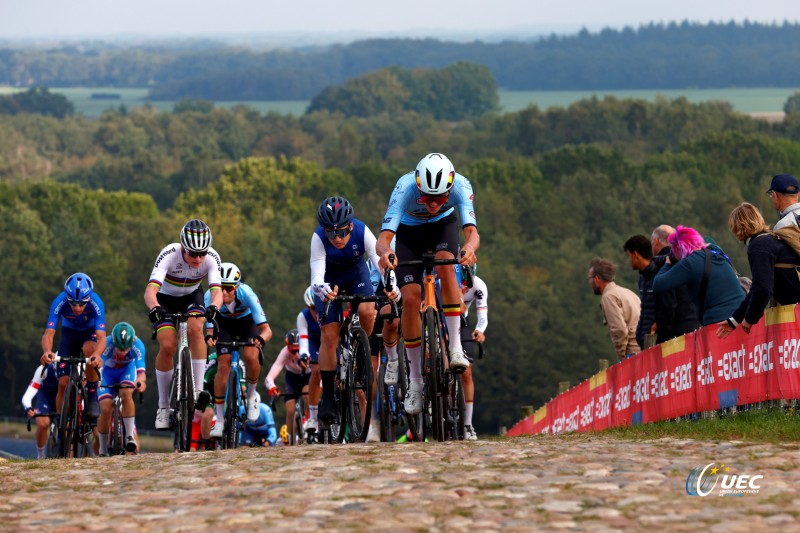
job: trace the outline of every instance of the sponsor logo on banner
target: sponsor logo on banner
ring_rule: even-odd
[[[709,464],[695,468],[687,476],[685,488],[687,495],[705,497],[710,495],[716,491],[717,496],[735,496],[740,497],[749,494],[758,494],[761,488],[760,482],[764,479],[762,475],[738,474],[731,472],[731,467],[724,464],[709,463]]]

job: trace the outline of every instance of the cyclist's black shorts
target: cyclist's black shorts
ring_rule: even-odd
[[[438,221],[417,226],[401,225],[397,229],[395,251],[399,262],[421,259],[423,253],[429,252],[448,251],[456,257],[459,246],[459,231],[457,215],[453,213]],[[399,267],[395,270],[397,282],[400,287],[413,283],[421,284],[423,268],[420,264],[415,266]]]
[[[169,295],[159,292],[157,295],[157,300],[159,304],[169,314],[182,313],[194,310],[204,312],[204,302],[202,289],[199,286],[195,291],[187,295],[181,296],[175,296]],[[164,324],[176,325],[174,320],[167,318],[157,324],[159,330]]]
[[[280,395],[284,398],[284,402],[291,400],[297,400],[302,392],[304,386],[308,385],[311,375],[310,373],[305,373],[301,375],[287,370],[285,373],[285,391]]]
[[[218,341],[227,342],[236,341],[245,342],[259,335],[259,329],[255,324],[251,315],[237,319],[219,316],[217,322],[219,327],[218,334]],[[231,352],[230,346],[219,346],[217,352],[221,355],[227,354]]]
[[[472,336],[473,329],[467,326],[463,320],[460,331],[461,344],[466,356],[470,362],[474,362],[475,356],[477,349],[476,342]]]

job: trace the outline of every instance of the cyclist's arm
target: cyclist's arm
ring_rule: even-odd
[[[53,342],[56,330],[48,326],[43,335],[41,341],[41,346],[44,354],[53,353]]]
[[[316,233],[312,235],[310,249],[311,286],[317,296],[322,298],[325,296],[319,292],[322,291],[318,288],[326,285],[325,279],[326,267],[326,253],[324,245]]]
[[[459,264],[465,264],[472,266],[477,260],[475,255],[480,245],[480,238],[476,226],[472,225],[466,225],[463,229],[465,237],[465,242],[461,249],[465,254]]]
[[[102,355],[106,348],[107,344],[107,337],[105,329],[97,329],[95,332],[97,340],[94,352],[89,357],[96,357],[101,360]]]
[[[473,279],[473,290],[475,291],[475,295],[477,324],[475,329],[484,334],[488,326],[488,289],[484,281],[476,276]]]
[[[30,411],[32,408],[32,401],[39,389],[43,380],[42,374],[44,369],[46,368],[43,364],[37,368],[29,385],[21,400],[23,407],[26,411]]]
[[[275,379],[279,376],[281,371],[285,367],[286,356],[288,353],[288,349],[284,347],[279,354],[269,371],[265,379],[265,384],[268,391],[275,387]]]
[[[297,317],[296,322],[296,326],[298,331],[299,345],[299,350],[300,354],[305,354],[310,355],[309,346],[309,337],[308,324],[304,314],[300,312]]]
[[[221,262],[219,255],[213,248],[209,248],[206,256],[205,263],[208,270],[207,279],[211,296],[211,304],[218,308],[219,308],[223,305],[223,301],[221,287],[221,275],[219,269]]]
[[[144,302],[148,310],[149,310],[159,305],[157,298],[157,295],[160,289],[160,285],[152,282],[149,282],[147,286],[144,293]]]
[[[395,235],[395,232],[390,230],[382,230],[376,241],[376,252],[380,259],[379,265],[383,270],[390,265],[388,258],[388,254],[395,252],[391,247],[391,242]]]

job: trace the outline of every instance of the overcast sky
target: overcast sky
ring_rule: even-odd
[[[0,0],[0,38],[41,37],[47,38],[137,36],[205,36],[261,33],[266,35],[291,34],[383,35],[396,36],[403,33],[432,36],[474,32],[477,36],[501,32],[573,33],[582,27],[595,30],[605,27],[637,26],[644,23],[688,20],[697,22],[743,20],[765,22],[800,21],[800,1],[794,0],[592,0],[396,0],[391,2],[376,0],[135,0]]]

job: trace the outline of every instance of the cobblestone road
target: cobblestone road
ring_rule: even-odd
[[[618,440],[607,436],[572,435],[440,444],[372,444],[265,449],[248,449],[198,454],[158,454],[100,459],[0,462],[0,529],[11,531],[177,531],[226,530],[248,531],[343,530],[370,531],[635,531],[656,530],[709,532],[800,531],[800,444],[721,443],[667,439],[643,442]],[[758,476],[759,493],[733,497],[719,497],[721,481],[707,498],[686,495],[686,479],[691,470],[712,463],[730,468],[729,474]]]

